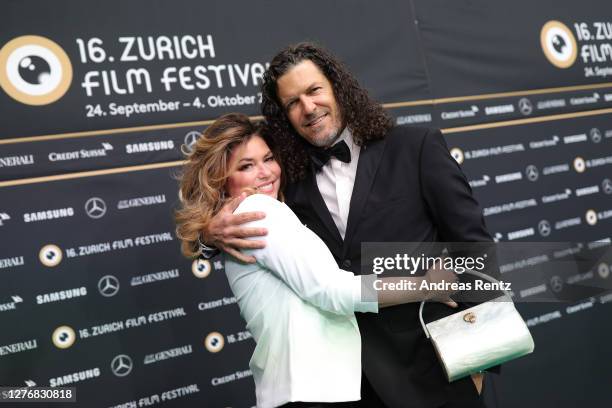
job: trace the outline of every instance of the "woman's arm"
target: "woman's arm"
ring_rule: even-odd
[[[302,224],[294,213],[284,204],[270,197],[256,194],[249,197],[240,204],[235,213],[258,211],[265,211],[267,215],[265,219],[249,222],[246,227],[267,228],[266,247],[245,251],[247,255],[253,255],[258,263],[272,272],[296,293],[299,297],[321,309],[335,313],[348,315],[356,311],[363,312],[378,312],[379,302],[381,306],[418,301],[431,294],[421,291],[374,291],[372,287],[376,276],[356,276],[352,273],[339,269],[330,251],[319,237]],[[383,281],[390,282],[396,278],[384,278]]]
[[[265,238],[266,244],[264,248],[245,250],[245,255],[253,255],[257,262],[279,278],[302,299],[323,310],[339,314],[350,315],[356,311],[367,312],[377,312],[378,304],[376,299],[362,299],[361,278],[351,273],[339,269],[331,253],[320,238],[301,223],[295,214],[284,204],[268,196],[256,194],[248,197],[240,204],[235,213],[262,211],[266,213],[266,218],[244,224],[250,228],[265,228],[268,232]]]

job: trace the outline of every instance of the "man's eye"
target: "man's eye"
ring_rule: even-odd
[[[293,107],[295,106],[295,101],[291,101],[286,104],[285,109],[288,111]]]

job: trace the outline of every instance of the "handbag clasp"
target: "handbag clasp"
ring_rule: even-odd
[[[476,315],[472,312],[468,312],[470,313],[466,313],[463,317],[463,320],[468,323],[472,323],[472,324],[476,322]]]

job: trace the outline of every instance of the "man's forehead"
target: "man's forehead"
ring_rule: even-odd
[[[329,82],[324,74],[316,64],[310,60],[306,59],[292,66],[282,75],[276,81],[277,90],[279,97],[287,96],[285,94],[290,92],[301,91],[318,82]]]

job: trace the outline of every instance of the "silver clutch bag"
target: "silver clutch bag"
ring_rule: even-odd
[[[425,334],[432,342],[449,382],[454,381],[461,378],[533,352],[534,348],[534,342],[527,326],[515,307],[508,292],[504,290],[504,295],[435,321],[425,324],[423,318],[423,310],[425,301],[421,302],[419,312],[420,321]],[[482,273],[473,271],[464,272],[477,276],[492,282],[499,281]]]

